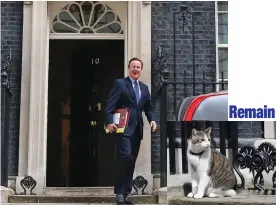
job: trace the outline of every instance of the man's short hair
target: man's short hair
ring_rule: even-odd
[[[130,64],[132,61],[139,61],[141,64],[141,68],[143,68],[143,64],[142,60],[136,57],[134,57],[130,59],[128,64],[128,68]]]

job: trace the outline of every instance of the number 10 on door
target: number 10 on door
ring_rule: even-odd
[[[92,64],[99,64],[100,60],[99,58],[94,58],[96,59],[92,58]]]

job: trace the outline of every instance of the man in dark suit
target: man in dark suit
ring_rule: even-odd
[[[154,108],[151,100],[151,96],[147,85],[146,85],[139,80],[140,75],[143,68],[143,62],[137,58],[133,58],[129,61],[128,68],[129,77],[116,79],[114,84],[109,94],[105,109],[105,123],[108,130],[112,132],[115,132],[117,128],[113,121],[113,111],[120,108],[130,108],[130,115],[128,125],[123,134],[117,134],[116,145],[117,146],[116,181],[114,189],[114,193],[116,194],[116,200],[117,204],[134,204],[126,197],[131,193],[132,187],[133,175],[135,167],[135,163],[139,152],[141,140],[143,139],[143,126],[142,111],[144,111],[152,129],[154,133],[156,129],[156,124],[153,110]]]

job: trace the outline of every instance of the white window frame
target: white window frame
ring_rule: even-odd
[[[218,18],[219,14],[224,13],[228,14],[228,10],[226,11],[218,11],[218,1],[215,1],[215,21],[216,37],[216,76],[217,82],[221,82],[222,80],[219,74],[220,74],[219,70],[220,72],[219,63],[219,58],[218,53],[219,49],[223,48],[227,48],[228,50],[228,44],[219,44],[219,40],[218,27]],[[228,78],[223,78],[224,82],[228,82]]]

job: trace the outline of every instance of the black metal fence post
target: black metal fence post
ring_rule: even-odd
[[[227,123],[229,122],[225,121],[220,121],[219,124],[220,141],[220,151],[225,157],[226,155],[226,137],[228,133],[227,134],[228,129],[227,128]]]
[[[195,78],[196,73],[195,71],[196,67],[195,62],[195,36],[194,19],[194,15],[192,7],[190,7],[183,2],[182,1],[179,7],[174,7],[173,12],[173,58],[174,82],[176,82],[177,81],[176,76],[177,78],[176,59],[176,52],[177,54],[176,47],[176,30],[177,26],[176,23],[177,23],[176,19],[180,21],[182,21],[182,25],[183,35],[185,30],[185,25],[187,25],[189,21],[191,23],[192,43],[192,57],[193,77],[193,82],[195,82],[196,76]],[[177,85],[179,84],[174,84],[174,112],[176,109],[176,99],[177,93],[176,95]],[[193,95],[195,95],[195,84],[193,84]]]
[[[10,88],[9,77],[11,66],[11,50],[5,62],[5,63],[1,69],[1,186],[3,186],[7,187],[8,185],[8,157],[9,135],[9,128],[10,108],[10,104],[12,95],[11,92]]]
[[[167,81],[169,77],[170,74],[167,68],[166,61],[163,54],[163,50],[159,45],[158,48],[158,54],[157,61],[158,59],[157,69],[155,73],[154,84],[157,89],[156,90],[159,96],[160,93],[160,101],[161,99],[160,108],[160,161],[160,186],[162,187],[166,187],[167,185],[167,146],[168,148],[167,141],[168,136],[167,131],[167,85],[168,87]]]
[[[169,141],[167,149],[168,147],[169,149],[169,154],[170,170],[166,170],[172,174],[175,174],[176,172],[176,166],[175,159],[176,161],[176,156],[175,152],[176,148],[179,148],[175,145],[177,144],[176,139],[176,122],[174,121],[168,121],[167,126],[168,137]]]
[[[241,180],[241,188],[244,189],[245,185],[245,181],[244,177],[241,172],[240,172],[238,163],[236,159],[237,158],[238,150],[238,123],[233,121],[234,122],[230,122],[231,141],[232,147],[232,155],[233,167],[236,172],[239,176]]]
[[[160,174],[161,172],[160,177],[161,177],[160,182],[160,186],[162,187],[166,187],[167,185],[167,85],[165,81],[162,85],[161,90],[161,103],[162,101],[160,108],[161,108],[160,117]]]
[[[189,133],[191,129],[189,129],[189,127],[187,123],[183,122],[181,122],[181,136],[182,158],[182,172],[184,173],[188,173],[188,169],[187,156],[187,150],[188,144],[187,140],[189,136],[190,133]]]

